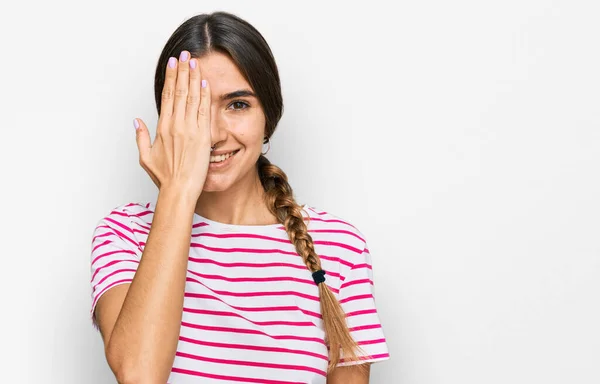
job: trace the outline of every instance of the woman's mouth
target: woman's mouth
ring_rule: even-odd
[[[210,156],[210,162],[209,169],[220,169],[226,166],[232,162],[233,158],[239,151],[239,149],[232,152],[226,154],[214,156]]]

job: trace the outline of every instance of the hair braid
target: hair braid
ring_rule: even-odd
[[[307,226],[302,215],[302,208],[296,202],[293,196],[293,191],[288,182],[287,175],[278,167],[270,162],[266,157],[261,155],[257,163],[258,174],[265,191],[266,203],[270,210],[285,227],[290,240],[295,247],[297,252],[302,258],[309,271],[314,272],[321,269],[321,261],[314,248],[313,240],[307,230]],[[360,348],[350,334],[346,321],[345,313],[338,301],[325,283],[318,284],[321,312],[325,334],[325,340],[329,347],[329,359],[328,372],[332,371],[339,362],[341,350],[345,360],[358,360],[357,353]],[[366,369],[366,365],[360,364],[361,369]]]

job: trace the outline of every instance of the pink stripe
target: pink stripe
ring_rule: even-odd
[[[360,240],[364,243],[365,239],[361,237],[357,234],[351,231],[342,230],[328,229],[315,229],[313,230],[309,230],[309,233],[332,233],[345,234],[356,237],[356,238]]]
[[[194,229],[196,228],[209,226],[209,224],[205,222],[201,222],[199,223],[193,224],[192,228]]]
[[[137,222],[132,222],[132,224],[139,226],[139,227],[148,231],[152,230],[150,226],[143,225]]]
[[[142,235],[147,236],[149,235],[149,229],[147,232],[146,230],[132,229],[133,233],[138,233]]]
[[[319,255],[319,258],[323,260],[329,260],[327,261],[337,262],[351,268],[354,266],[353,264],[345,260],[341,259],[338,257],[323,255]],[[328,272],[327,272],[328,274],[330,273]]]
[[[315,284],[313,280],[303,279],[292,277],[281,276],[267,277],[245,277],[231,278],[223,276],[215,275],[211,275],[203,274],[188,270],[188,272],[194,275],[205,279],[214,280],[220,280],[232,282],[271,282],[290,281],[312,285]],[[331,290],[336,293],[340,293],[338,289],[330,287]]]
[[[219,234],[205,232],[203,233],[193,234],[192,237],[201,237],[224,238],[246,238],[267,240],[272,241],[290,244],[290,239],[281,239],[268,236],[254,234],[244,233]]]
[[[310,221],[315,221],[331,223],[339,223],[350,226],[351,227],[355,229],[356,229],[353,225],[344,221],[336,219],[324,219],[316,217],[311,217]]]
[[[383,343],[387,342],[385,338],[379,338],[381,339],[377,339],[361,341],[357,342],[358,345],[370,345]]]
[[[130,228],[123,224],[109,217],[108,216],[105,220],[114,224],[118,226],[124,230],[128,232],[129,232],[133,233],[131,228]]]
[[[294,264],[277,262],[271,263],[225,263],[210,259],[195,258],[190,256],[189,261],[200,263],[205,263],[212,264],[227,268],[234,267],[262,268],[271,267],[288,267],[292,268],[297,269],[307,270],[307,266]],[[339,273],[334,272],[326,271],[327,276],[337,277],[344,280]]]
[[[316,342],[325,345],[325,343],[323,339],[308,337],[297,336],[289,335],[270,335],[264,332],[250,329],[232,328],[227,327],[207,326],[184,322],[182,320],[181,325],[187,327],[197,329],[212,331],[235,333],[250,334],[255,334],[265,336],[277,340],[290,340],[307,341]]]
[[[124,250],[118,249],[120,250],[116,250],[104,253],[99,255],[95,257],[91,263],[92,265],[94,264],[100,259],[104,257],[116,254],[122,253],[127,254],[136,255],[136,253],[132,251],[128,250]],[[108,242],[111,243],[111,241]]]
[[[250,361],[234,360],[223,359],[213,358],[202,356],[181,352],[177,352],[176,356],[202,361],[219,364],[235,365],[257,367],[263,368],[282,369],[296,371],[306,371],[316,373],[325,377],[326,376],[326,372],[312,367],[295,365],[267,363]]]
[[[146,225],[148,230],[151,226],[151,223],[144,221],[142,217],[154,213],[151,211],[142,211],[144,212],[134,213],[130,213],[124,214],[118,213],[123,216],[127,216],[130,219],[129,222],[136,225],[144,227],[144,226],[136,221],[132,221],[131,218],[133,217],[137,217],[140,221]]]
[[[251,345],[224,343],[211,342],[198,340],[181,336],[180,335],[179,340],[190,343],[211,347],[231,349],[252,350],[268,352],[298,354],[305,355],[321,359],[327,361],[329,360],[328,356],[315,353],[307,351],[276,347],[270,347]]]
[[[279,249],[266,249],[244,248],[229,248],[211,247],[198,243],[191,242],[190,247],[195,248],[200,248],[205,249],[211,251],[222,253],[233,253],[238,252],[259,254],[272,253],[277,253],[289,255],[299,257],[299,256],[296,252],[286,251]]]
[[[107,275],[103,278],[96,284],[93,287],[93,291],[95,291],[98,285],[99,285],[112,276],[122,272],[136,272],[136,269],[119,269]]]
[[[224,263],[209,259],[204,259],[192,257],[190,255],[189,260],[198,263],[207,263],[229,268],[230,267],[244,267],[255,268],[278,267],[288,267],[298,269],[307,270],[307,266],[294,264],[277,262],[271,263],[243,263],[239,262],[235,263]]]
[[[126,213],[114,210],[110,212],[109,216],[116,216],[126,217],[130,216]]]
[[[248,248],[250,249],[242,248],[216,248],[196,243],[191,243],[191,248],[202,248],[206,249],[210,251],[226,253],[242,252],[253,253],[278,253],[291,256],[298,257],[299,255],[295,252],[291,252],[285,251],[278,249],[262,249]],[[355,265],[345,260],[343,260],[338,257],[322,255],[319,255],[319,258],[325,260],[334,261],[354,269]],[[144,246],[147,244],[141,241],[139,246]],[[302,269],[306,269],[303,266]]]
[[[135,241],[130,238],[126,235],[116,229],[113,228],[113,231],[120,237],[128,241],[133,244],[136,248],[139,248],[139,244]],[[120,223],[110,218],[106,218],[105,220],[113,223],[123,228],[132,233],[134,232],[128,227],[127,227]]]
[[[315,301],[320,301],[319,297],[292,291],[265,292],[236,292],[216,290],[210,288],[201,282],[193,278],[187,277],[186,280],[188,282],[195,282],[220,295],[239,297],[248,297],[271,296],[296,296]]]
[[[359,249],[348,245],[343,243],[336,242],[330,241],[314,241],[314,244],[318,245],[333,246],[343,248],[349,250],[358,254],[362,254],[362,250]]]
[[[104,288],[101,292],[96,295],[95,296],[95,297],[92,304],[92,308],[94,308],[96,304],[97,301],[103,293],[112,287],[119,284],[125,283],[129,283],[133,280],[131,279],[123,279],[114,282]]]
[[[234,306],[227,303],[221,299],[217,297],[204,294],[190,293],[185,293],[185,297],[192,297],[201,299],[214,300],[219,301],[227,305],[228,307],[242,311],[253,312],[259,312],[282,311],[300,311],[305,314],[311,316],[321,319],[322,315],[318,313],[302,309],[296,306],[292,306],[256,307],[248,307]]]
[[[225,238],[246,238],[259,239],[283,243],[290,244],[290,240],[277,238],[261,235],[246,233],[225,234],[205,233],[199,233],[191,235],[194,237],[202,237]],[[323,233],[342,233],[354,236],[363,241],[364,241],[361,237],[352,232],[343,230],[335,230],[322,229],[318,230],[311,230],[308,232]],[[357,253],[362,253],[356,248],[350,247],[342,243],[332,242],[320,242],[316,241],[315,244],[321,243],[325,245],[337,246],[349,249]]]
[[[352,270],[363,268],[367,268],[372,270],[372,266],[368,264],[364,263],[360,264],[357,264],[352,267]]]
[[[315,213],[319,215],[325,215],[328,213],[324,211],[320,212],[316,211],[315,209],[311,207],[312,208],[307,208],[310,210]]]
[[[358,327],[349,328],[350,333],[351,332],[365,330],[382,328],[381,324],[370,324],[372,325],[356,326]]]
[[[241,318],[253,324],[261,326],[279,325],[296,326],[315,326],[315,324],[311,322],[303,322],[281,321],[273,321],[265,322],[253,321],[237,313],[231,312],[222,311],[206,310],[196,309],[184,307],[183,310],[185,312],[197,314],[202,314],[218,316],[236,317]]]
[[[99,244],[92,248],[92,253],[98,249],[98,248],[111,243],[113,242],[111,240],[107,240]],[[111,233],[107,233],[101,236],[112,235]]]
[[[363,356],[359,357],[359,360],[371,360],[383,358],[387,358],[389,357],[389,353],[385,353],[383,354],[378,354],[366,356]],[[347,360],[349,359],[342,359],[344,358],[340,359],[340,363],[349,361]]]
[[[108,232],[102,234],[94,236],[92,239],[92,244],[99,238],[113,235],[112,233]],[[111,227],[105,226],[100,226],[96,228],[100,228],[103,227],[109,228]]]
[[[230,248],[210,247],[203,244],[191,242],[190,247],[195,248],[200,248],[205,249],[211,251],[223,253],[232,253],[236,252],[251,253],[261,254],[266,253],[276,253],[290,255],[295,256],[299,256],[297,252],[287,251],[279,249],[267,249],[245,248]],[[314,241],[314,245],[334,246],[346,249],[354,252],[359,254],[363,252],[358,249],[342,243],[327,241]],[[352,264],[350,263],[347,265],[352,266]],[[274,241],[277,239],[273,239]]]
[[[244,248],[228,248],[210,247],[202,244],[196,243],[191,243],[190,247],[195,248],[200,248],[215,252],[222,253],[235,253],[235,252],[260,254],[275,253],[289,255],[298,258],[299,256],[297,252],[286,251],[279,249],[266,249]],[[338,257],[329,256],[325,255],[319,255],[320,259],[338,262],[344,265],[353,269],[357,266],[349,262]],[[146,244],[141,241],[140,245],[143,246]],[[316,244],[320,242],[315,242]]]
[[[358,295],[345,298],[339,301],[340,303],[340,304],[348,302],[362,299],[366,299],[373,298],[373,295],[371,294],[366,294],[362,295]]]
[[[351,227],[355,229],[357,229],[351,224],[340,220],[334,219],[324,219],[317,217],[304,217],[303,220],[306,221],[315,221],[331,223],[339,223],[350,226]],[[282,230],[286,230],[285,226],[281,226],[275,228]],[[307,225],[310,223],[306,223]]]
[[[189,260],[196,263],[213,264],[223,267],[229,268],[232,267],[242,267],[255,268],[278,267],[286,267],[298,269],[307,269],[305,265],[292,264],[288,263],[223,263],[219,261],[208,259],[202,259],[190,256]]]
[[[173,367],[170,372],[173,372],[182,374],[209,378],[217,380],[225,380],[237,382],[247,383],[270,384],[304,384],[301,382],[294,382],[274,380],[261,379],[249,378],[230,376],[211,374]]]
[[[115,264],[122,262],[133,262],[139,264],[139,262],[134,260],[114,260],[96,269],[91,279],[92,283],[99,272],[105,268],[109,267]]]
[[[340,289],[350,286],[365,283],[369,283],[372,285],[373,285],[373,281],[370,279],[361,279],[357,280],[345,282],[341,285]]]
[[[346,317],[350,317],[360,315],[369,314],[373,314],[377,313],[376,309],[369,309],[365,310],[362,310],[346,313]]]
[[[150,210],[145,210],[147,211],[142,211],[137,213],[133,213],[129,215],[131,216],[135,216],[139,218],[142,218],[143,216],[152,215],[154,214],[154,211]]]

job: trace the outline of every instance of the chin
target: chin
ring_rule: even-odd
[[[206,179],[205,184],[204,182],[203,192],[221,192],[227,190],[231,184],[228,178],[214,178],[209,175]]]

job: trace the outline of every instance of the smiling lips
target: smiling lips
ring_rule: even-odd
[[[210,156],[210,163],[218,163],[222,162],[226,160],[230,157],[236,154],[239,150],[235,150],[235,151],[225,154],[214,156]]]

